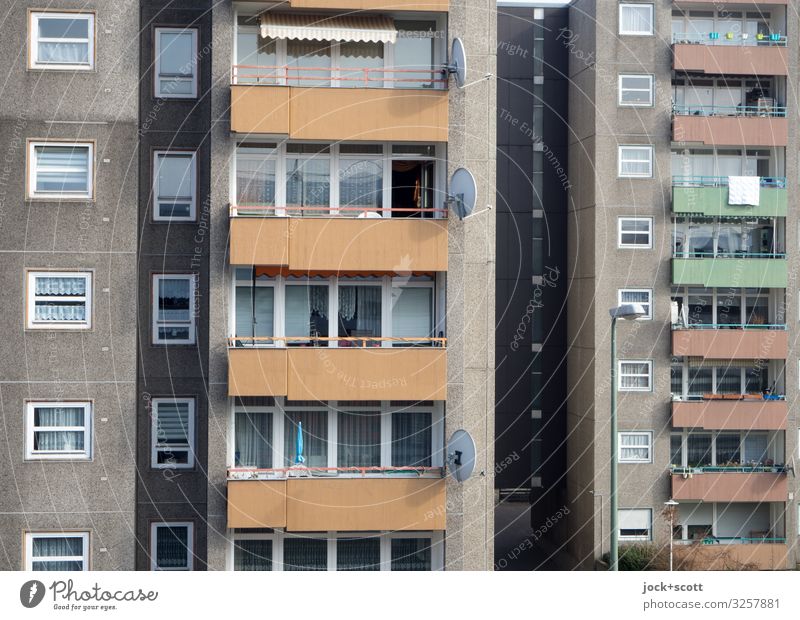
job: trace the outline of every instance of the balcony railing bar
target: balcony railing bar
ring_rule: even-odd
[[[758,34],[750,37],[749,33],[715,32],[710,32],[706,33],[672,33],[672,44],[678,44],[682,43],[689,44],[699,44],[716,46],[723,45],[753,46],[764,47],[785,47],[787,44],[787,37],[778,33],[764,34]]]
[[[729,176],[681,176],[677,175],[672,177],[672,185],[679,187],[724,187],[728,186]],[[760,187],[768,187],[785,189],[786,185],[786,177],[760,177]]]
[[[715,544],[786,544],[786,538],[780,537],[727,537],[707,536],[701,539],[681,539],[673,541],[677,544],[685,545],[696,544],[708,545]]]
[[[255,204],[253,205],[230,205],[230,217],[284,217],[282,212],[299,213],[310,212],[308,216],[325,217],[346,217],[357,218],[363,215],[368,219],[372,213],[380,217],[382,213],[412,213],[429,214],[442,219],[447,217],[448,209],[432,208],[386,208],[342,206],[338,207],[318,206],[284,206],[280,207],[272,205]]]
[[[722,324],[714,323],[710,324],[696,323],[685,325],[676,323],[672,325],[672,330],[713,329],[729,329],[762,330],[787,330],[786,324],[736,324],[732,323]]]
[[[784,106],[767,106],[749,105],[727,106],[704,105],[684,106],[676,106],[673,106],[673,115],[680,116],[734,117],[773,117],[782,118],[787,116],[787,108]]]
[[[228,346],[232,348],[253,347],[263,347],[276,346],[280,348],[281,344],[286,343],[310,344],[322,342],[350,343],[346,346],[354,348],[380,347],[380,343],[402,343],[415,344],[424,343],[436,347],[446,347],[447,338],[443,337],[339,337],[304,336],[235,336],[228,338]],[[254,344],[240,344],[244,342]]]
[[[687,259],[696,258],[710,258],[733,259],[751,258],[764,259],[786,259],[786,253],[759,253],[737,252],[719,252],[715,253],[699,252],[674,252],[673,258]]]
[[[412,474],[419,476],[444,476],[444,468],[440,467],[414,466],[360,466],[338,467],[310,467],[303,465],[294,467],[274,468],[229,468],[227,474],[228,479],[238,480],[247,479],[283,479],[301,477],[333,477],[341,474],[350,475],[356,475],[361,477],[372,476]]]
[[[722,400],[725,401],[735,400],[764,401],[781,401],[785,400],[785,395],[771,394],[714,394],[692,395],[682,395],[672,394],[672,402],[706,402]]]
[[[669,472],[673,475],[690,475],[710,473],[786,473],[786,467],[783,465],[754,465],[752,466],[712,466],[690,467],[671,467]]]
[[[232,65],[231,83],[235,85],[242,83],[249,85],[254,81],[256,85],[279,85],[291,82],[315,82],[324,81],[351,84],[355,87],[368,87],[383,88],[385,84],[422,84],[440,85],[442,90],[448,82],[440,69],[406,69],[375,67],[354,68],[348,67],[303,67],[288,65],[270,66],[248,65]],[[259,71],[256,73],[243,73],[242,70]],[[395,75],[410,75],[414,77],[395,77]],[[300,75],[304,72],[312,72],[312,75]]]

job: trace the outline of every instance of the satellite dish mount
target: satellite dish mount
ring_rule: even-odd
[[[475,465],[476,451],[474,440],[468,432],[460,429],[454,432],[447,444],[447,458],[446,462],[449,473],[457,482],[463,482],[470,478],[474,470]]]
[[[457,169],[453,174],[451,178],[450,186],[445,203],[455,212],[461,221],[469,216],[473,211],[475,207],[477,199],[477,187],[473,174],[467,169],[462,167]]]

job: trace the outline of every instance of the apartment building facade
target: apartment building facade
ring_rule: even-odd
[[[590,568],[609,550],[610,392],[617,390],[619,431],[618,535],[622,544],[651,541],[663,546],[672,537],[676,561],[687,568],[795,568],[798,520],[794,468],[798,429],[792,408],[798,390],[797,355],[792,332],[796,323],[797,224],[788,205],[797,188],[796,129],[788,120],[796,115],[797,19],[786,2],[577,2],[570,7],[570,25],[561,38],[570,56],[571,195],[569,328],[572,342],[569,359],[568,442],[568,493],[574,503],[568,544],[578,566]],[[642,303],[647,315],[635,321],[620,321],[617,330],[617,386],[610,382],[610,309],[622,303]]]
[[[6,341],[0,372],[9,474],[0,488],[4,568],[43,570],[484,570],[492,567],[494,334],[494,188],[494,3],[321,1],[204,3],[140,1],[116,7],[73,7],[67,2],[15,10],[17,38],[4,42],[6,57],[16,58],[14,92],[0,108],[9,166],[2,184],[4,269],[7,312],[1,325]],[[462,484],[445,476],[446,439],[457,429],[469,430],[477,445],[475,475]],[[472,218],[449,217],[448,179],[457,167],[469,167],[477,181],[479,206]],[[444,69],[454,37],[464,42],[470,67],[462,90]]]

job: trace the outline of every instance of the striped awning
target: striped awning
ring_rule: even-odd
[[[291,14],[267,12],[261,15],[260,30],[262,38],[327,41],[372,42],[395,43],[397,38],[397,30],[392,19],[385,16],[336,15],[332,16],[301,14]]]
[[[757,360],[750,360],[732,359],[726,360],[708,359],[696,357],[689,357],[689,368],[706,367],[706,368],[717,367],[742,368],[754,368],[762,366],[764,362]]]

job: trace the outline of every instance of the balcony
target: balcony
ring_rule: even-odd
[[[446,220],[416,218],[344,217],[295,218],[277,217],[241,217],[234,208],[230,226],[230,263],[236,265],[260,265],[283,266],[295,271],[361,271],[404,272],[411,271],[442,272],[448,269],[448,237]],[[366,213],[360,207],[352,213]]]
[[[711,145],[735,145],[772,147],[777,146],[788,146],[788,121],[786,117],[786,108],[781,106],[704,106],[677,106],[673,108],[672,135],[673,141]]]
[[[751,568],[755,570],[782,570],[788,567],[789,549],[785,538],[748,538],[737,537],[726,539],[715,538],[688,544],[676,545],[673,552],[675,565],[678,570],[740,570],[744,568]]]
[[[788,196],[786,188],[786,179],[781,177],[761,177],[760,186],[759,205],[729,205],[728,177],[702,176],[673,176],[672,185],[672,213],[698,214],[708,217],[734,217],[739,216],[764,217],[785,217],[787,213]]]
[[[229,349],[228,392],[230,396],[285,396],[291,400],[446,400],[447,386],[447,357],[444,338],[300,338],[283,337],[251,339],[277,345],[299,343],[305,346],[273,347],[242,347]],[[432,346],[401,346],[425,343]],[[324,346],[329,343],[339,346]]]
[[[329,10],[336,9],[374,11],[400,11],[431,12],[447,12],[449,8],[449,0],[328,0],[289,0],[289,8],[296,9],[324,9]],[[240,0],[246,2],[250,0]]]
[[[691,325],[691,328],[672,328],[672,355],[721,360],[751,360],[786,359],[788,355],[788,334],[785,325],[763,325],[753,326],[731,325],[700,325]]]
[[[788,75],[788,56],[785,37],[775,34],[749,37],[745,34],[731,33],[717,33],[691,34],[673,33],[673,69],[681,72],[724,75],[783,76]]]
[[[274,135],[299,140],[342,141],[444,142],[448,140],[448,101],[447,80],[439,70],[428,70],[423,78],[418,70],[375,68],[353,69],[306,69],[297,67],[237,65],[233,67],[231,93],[231,131],[245,135],[259,134]],[[406,88],[404,84],[415,84],[418,88]]]
[[[783,467],[710,467],[688,468],[676,467],[671,469],[671,478],[672,498],[678,501],[726,502],[783,502],[787,500],[788,486],[787,477]]]
[[[380,478],[334,478],[288,477],[292,473],[286,472],[282,479],[229,479],[227,486],[228,497],[227,528],[284,528],[288,531],[311,532],[340,531],[419,531],[444,530],[446,522],[445,480],[440,475],[431,477],[404,477],[390,478],[391,472]]]
[[[758,394],[752,395],[717,395],[689,400],[672,400],[672,427],[677,428],[716,430],[787,430],[788,406],[786,400],[774,398],[765,398]]]
[[[779,253],[710,254],[700,253],[692,253],[692,257],[673,257],[672,262],[672,283],[676,285],[693,285],[703,287],[743,287],[766,288],[787,288],[787,267],[785,254]]]

